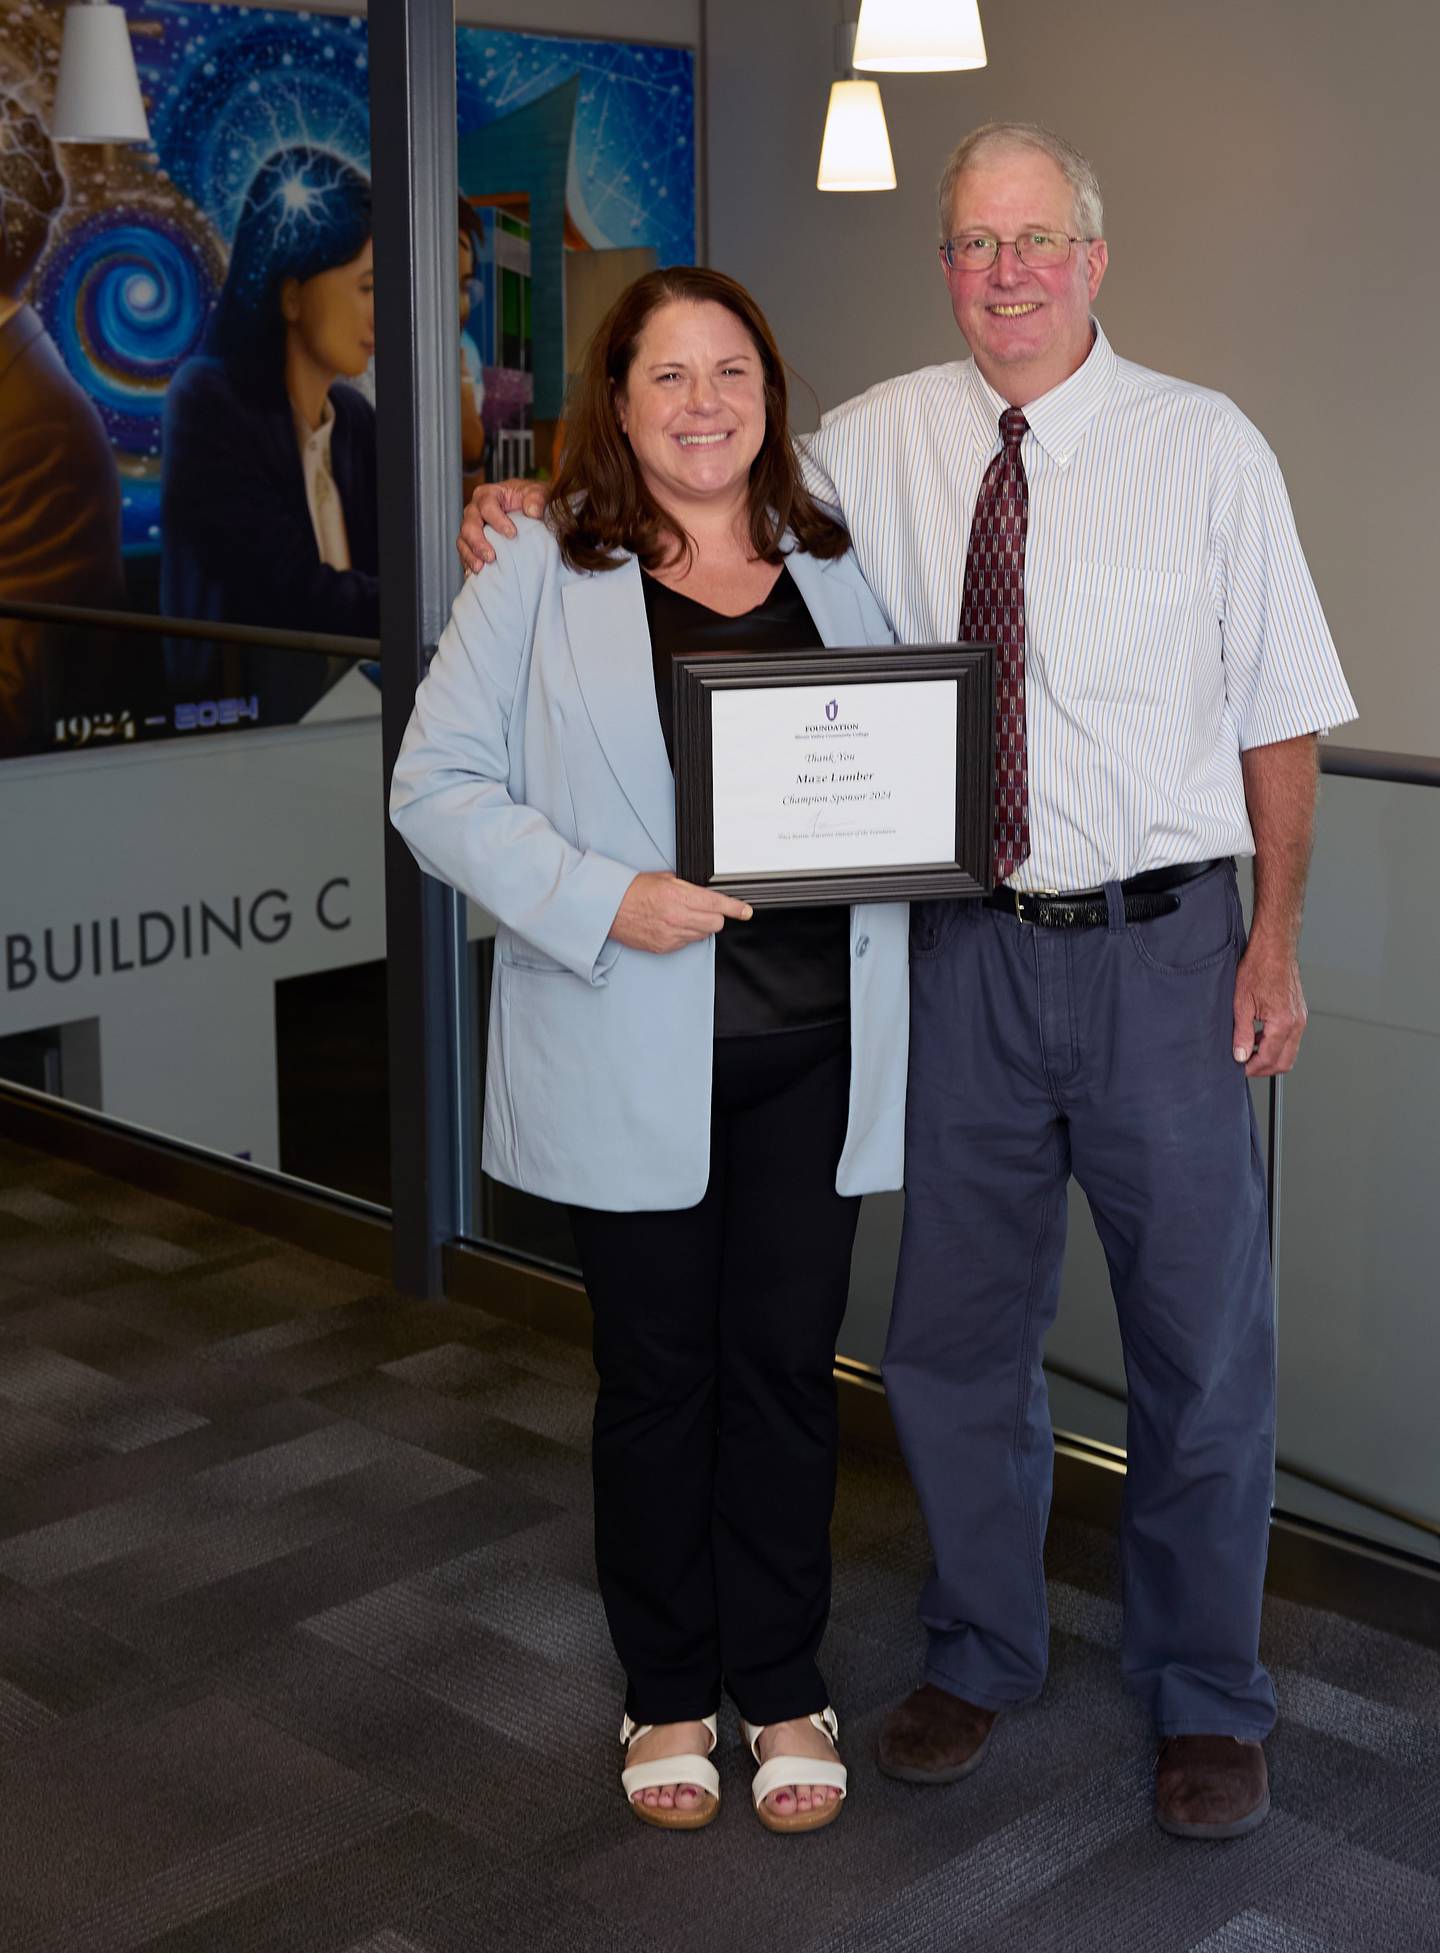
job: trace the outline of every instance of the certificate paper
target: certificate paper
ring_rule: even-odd
[[[985,894],[993,880],[993,747],[994,645],[933,644],[896,646],[807,646],[756,653],[678,652],[673,658],[676,873],[761,906],[963,898]]]
[[[956,679],[717,690],[712,697],[714,875],[718,877],[789,870],[817,871],[950,862],[955,848],[957,756]]]

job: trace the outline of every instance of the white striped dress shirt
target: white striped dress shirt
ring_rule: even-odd
[[[1227,397],[1118,359],[1097,324],[1090,356],[1070,379],[1024,408],[1029,427],[1020,450],[1029,483],[1025,655],[1031,854],[1009,881],[1022,889],[1079,890],[1172,864],[1254,852],[1239,753],[1350,720],[1356,713],[1303,555],[1279,466],[1260,434]],[[844,514],[862,571],[903,643],[951,642],[957,637],[969,527],[982,476],[1000,446],[998,420],[1007,405],[968,359],[921,370],[881,384],[828,414],[801,454],[811,492]]]

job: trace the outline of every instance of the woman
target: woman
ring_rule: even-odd
[[[831,1368],[861,1193],[900,1185],[907,1015],[906,909],[901,905],[764,911],[675,879],[669,657],[681,649],[771,650],[891,639],[838,528],[803,492],[789,444],[784,369],[765,319],[742,286],[708,269],[649,272],[624,292],[589,345],[548,514],[463,589],[418,699],[394,775],[391,816],[422,864],[486,906],[499,920],[487,1077],[485,1166],[502,1181],[567,1203],[594,1317],[596,1550],[601,1594],[627,1681],[622,1784],[638,1816],[672,1828],[697,1828],[716,1814],[719,1780],[709,1760],[722,1681],[737,1704],[758,1763],[755,1806],[770,1829],[810,1829],[834,1819],[846,1781],[816,1657],[828,1610],[837,1421]]]
[[[210,355],[187,362],[171,381],[163,423],[162,608],[170,614],[364,636],[378,634],[378,563],[374,411],[356,390],[337,381],[362,375],[375,346],[370,181],[338,154],[295,144],[266,159],[246,191],[210,335]],[[262,652],[254,681],[266,719],[297,718],[339,672],[320,659]],[[172,676],[202,684],[219,675],[215,654],[186,647],[171,651]]]

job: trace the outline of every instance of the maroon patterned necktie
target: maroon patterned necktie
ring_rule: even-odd
[[[1019,450],[1028,425],[1023,412],[1013,407],[1000,414],[999,427],[1003,445],[984,475],[977,499],[968,546],[959,635],[963,642],[996,643],[994,877],[997,885],[1008,878],[1030,854],[1025,696],[1024,560],[1028,517],[1028,485]]]

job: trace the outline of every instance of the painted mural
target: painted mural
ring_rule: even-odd
[[[40,564],[36,535],[11,541],[0,487],[0,593],[56,602],[122,603],[170,614],[371,636],[377,620],[373,404],[377,370],[369,234],[368,52],[364,18],[163,0],[125,0],[154,146],[144,149],[54,147],[45,130],[58,58],[62,9],[25,0],[0,0],[0,439],[9,445],[28,393],[64,400],[73,451],[49,455],[49,485],[73,477],[68,503],[37,526],[72,535],[70,574]],[[546,471],[558,439],[577,337],[626,274],[695,257],[694,75],[690,51],[465,27],[457,35],[461,353],[458,405],[467,478]],[[162,686],[177,702],[242,705],[208,727],[304,717],[336,676],[319,660],[305,678],[254,688],[234,658],[168,641]],[[28,683],[24,645],[7,658],[6,637],[36,633],[0,623],[0,746]],[[50,684],[41,717],[65,709]]]

